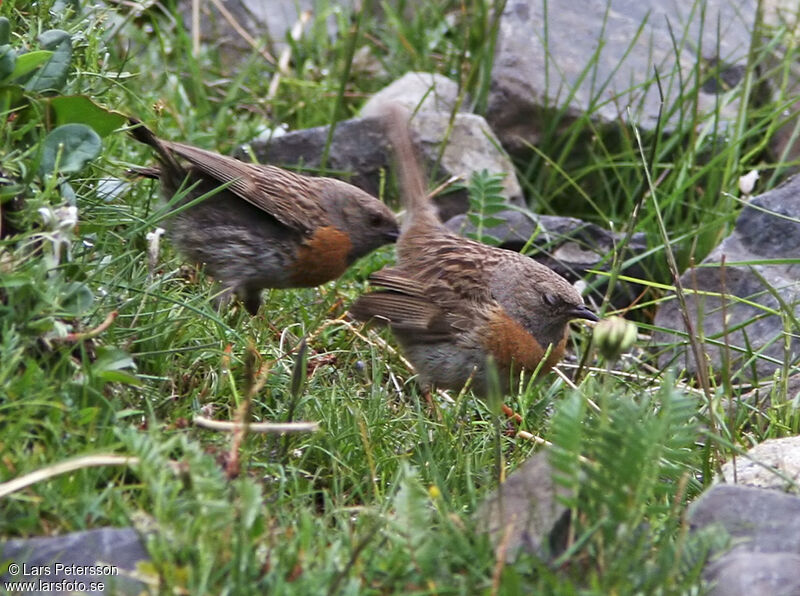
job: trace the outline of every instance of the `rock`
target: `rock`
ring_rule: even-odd
[[[787,336],[781,316],[736,300],[742,298],[777,312],[782,310],[781,302],[772,294],[777,293],[783,303],[791,308],[795,317],[800,316],[800,264],[787,264],[738,266],[727,264],[723,267],[699,267],[682,275],[681,281],[686,291],[687,307],[696,333],[713,340],[704,342],[704,352],[715,372],[721,371],[726,358],[732,372],[743,368],[740,380],[756,382],[772,375],[786,363],[796,362],[800,353],[800,342],[796,335]],[[766,259],[800,259],[800,177],[795,177],[783,185],[755,198],[742,210],[733,232],[703,261],[703,265],[721,263],[723,255],[727,263]],[[660,331],[654,334],[655,345],[667,348],[659,357],[659,366],[666,367],[677,362],[694,375],[696,366],[685,336],[686,331],[676,299],[662,303],[655,318],[654,326],[675,330],[679,333]],[[694,290],[725,294],[724,306],[722,297],[691,294]],[[752,363],[748,363],[748,346],[751,353],[760,353]]]
[[[376,93],[363,105],[360,111],[360,117],[379,117],[386,104],[399,104],[413,112],[430,111],[452,113],[455,109],[458,98],[458,84],[450,79],[440,74],[421,72],[409,72]]]
[[[327,138],[329,127],[324,126],[292,131],[272,138],[251,141],[249,144],[258,162],[297,168],[311,174],[325,174],[341,178],[374,195],[379,195],[381,171],[390,162],[390,153],[383,125],[379,118],[343,120],[337,124],[332,140],[325,172],[318,172]],[[249,161],[245,151],[241,149],[234,153],[236,157]]]
[[[505,172],[504,193],[511,204],[522,205],[522,192],[510,160],[499,148],[499,143],[482,117],[471,114],[457,114],[448,138],[446,147],[437,166],[440,146],[450,128],[450,115],[442,112],[418,112],[411,123],[412,135],[426,170],[434,175],[428,178],[431,182],[459,175],[467,181],[473,172],[485,169],[493,173]],[[334,132],[327,164],[328,171],[377,196],[380,187],[381,173],[391,162],[390,144],[380,117],[339,121]],[[313,172],[320,164],[328,133],[328,126],[290,132],[265,140],[252,141],[250,145],[258,161],[277,165],[304,168]],[[445,220],[468,209],[467,190],[437,196],[435,200],[441,217]],[[236,156],[245,159],[246,152],[240,149]]]
[[[763,0],[763,23],[774,30],[786,29],[787,35],[776,44],[772,45],[765,57],[764,72],[782,73],[769,79],[772,95],[770,99],[778,104],[784,104],[787,98],[796,98],[800,96],[800,67],[796,60],[786,60],[786,56],[793,51],[792,45],[797,37],[800,26],[797,17],[798,6],[795,0]],[[797,125],[797,118],[789,117],[775,132],[770,140],[770,146],[773,156],[783,164],[796,163],[800,157],[800,142],[796,137],[795,129]],[[800,101],[794,101],[783,110],[785,115],[797,114],[800,109]],[[795,166],[792,171],[798,171]]]
[[[149,560],[149,556],[136,531],[131,528],[100,528],[58,536],[8,540],[0,546],[0,560],[18,565],[19,573],[13,574],[10,566],[0,579],[5,584],[12,581],[34,582],[39,587],[23,592],[35,594],[67,594],[80,593],[103,594],[139,594],[147,591],[147,585],[126,575],[135,570],[139,562]],[[62,590],[47,586],[47,582],[65,582]],[[90,584],[104,583],[104,590],[92,589]],[[95,567],[92,569],[70,569],[70,565]]]
[[[739,397],[727,398],[722,407],[727,413],[731,408],[738,409],[740,403],[744,405],[749,409],[747,413],[756,416],[761,416],[770,407],[794,400],[800,400],[800,375],[793,375],[786,380],[785,386],[781,379],[755,388]],[[781,397],[780,401],[775,401],[775,397]]]
[[[565,537],[559,534],[559,529],[564,529],[569,510],[557,501],[557,496],[568,496],[568,490],[554,483],[547,452],[543,451],[531,457],[514,472],[492,493],[482,503],[475,514],[480,529],[488,534],[499,556],[504,554],[506,562],[512,562],[522,550],[544,557],[554,556],[560,553],[566,544]],[[501,554],[500,548],[506,549]]]
[[[473,114],[460,113],[455,115],[451,125],[451,115],[443,112],[417,112],[411,122],[412,134],[428,171],[436,174],[428,179],[435,180],[457,176],[466,184],[474,173],[485,169],[490,173],[505,173],[503,194],[511,205],[524,206],[524,198],[511,160],[500,148],[500,143],[483,117]],[[440,217],[445,221],[458,214],[466,212],[469,206],[467,190],[462,190],[435,197]],[[446,140],[447,144],[438,162],[441,143]]]
[[[764,488],[770,488],[788,491],[798,492],[800,485],[800,436],[765,440],[748,451],[747,456],[739,456],[726,462],[722,468],[722,475],[725,482]]]
[[[797,596],[800,592],[800,575],[796,571],[800,566],[800,555],[781,553],[760,553],[743,552],[727,555],[707,567],[706,577],[712,580],[714,584],[709,596],[772,596],[780,594]]]
[[[485,229],[487,233],[500,242],[499,246],[512,250],[520,251],[533,238],[531,246],[537,251],[531,257],[554,270],[572,282],[585,278],[589,284],[596,285],[598,294],[604,294],[608,278],[587,274],[589,270],[609,271],[611,264],[608,258],[622,240],[623,235],[613,233],[595,224],[570,217],[537,215],[524,208],[515,209],[493,214],[492,217],[503,220],[501,224]],[[615,308],[623,308],[629,305],[644,288],[635,284],[617,282],[611,301]],[[453,231],[468,237],[474,237],[477,229],[465,215],[457,215],[444,224]],[[647,251],[645,234],[635,233],[624,255],[625,259]],[[646,276],[644,271],[638,264],[622,271],[626,275],[638,278]]]
[[[711,593],[715,596],[771,596],[775,594],[798,594],[800,586],[800,498],[772,490],[731,485],[715,485],[689,508],[689,518],[692,532],[723,530],[730,536],[730,549],[723,553],[711,553],[718,556],[705,568],[704,575],[714,586]]]
[[[573,118],[589,112],[600,122],[609,123],[629,120],[627,109],[630,105],[637,124],[646,129],[654,128],[659,110],[660,100],[656,84],[648,84],[656,67],[664,88],[666,110],[675,105],[681,92],[681,75],[686,95],[686,82],[694,81],[696,64],[701,63],[703,80],[697,106],[701,113],[717,110],[718,95],[741,81],[750,43],[750,34],[755,18],[756,0],[743,0],[734,3],[723,0],[707,0],[703,2],[704,23],[694,3],[666,3],[655,0],[612,0],[608,3],[565,0],[545,11],[547,4],[538,0],[509,0],[502,13],[496,48],[487,118],[505,147],[511,151],[525,149],[525,143],[537,143],[542,131],[551,126],[544,120],[563,113]],[[738,101],[719,101],[723,119],[736,120]],[[678,47],[674,48],[671,25]]]
[[[324,20],[324,27],[330,37],[337,35],[338,31],[336,15],[333,11],[325,12],[313,12],[319,4],[313,0],[271,0],[267,2],[260,0],[225,0],[224,5],[231,18],[236,22],[237,26],[258,43],[258,47],[267,50],[276,61],[280,52],[286,45],[286,36],[304,12],[311,12],[311,21],[306,26],[306,30],[314,27],[314,20]],[[220,54],[224,63],[235,64],[249,56],[253,51],[253,47],[220,11],[212,2],[202,2],[200,6],[201,13],[200,17],[201,40],[215,48]],[[192,2],[188,0],[180,0],[179,7],[185,27],[190,32],[192,25]],[[336,3],[336,11],[350,10],[353,4],[351,0]]]

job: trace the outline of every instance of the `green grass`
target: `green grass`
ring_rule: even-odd
[[[0,483],[80,456],[114,454],[139,458],[135,465],[92,467],[54,477],[0,498],[0,538],[62,533],[107,525],[135,525],[146,537],[153,564],[142,570],[159,587],[192,593],[348,594],[683,593],[701,590],[700,569],[713,536],[689,536],[683,516],[686,504],[708,484],[723,458],[766,438],[799,433],[800,417],[780,385],[766,412],[752,412],[741,402],[722,403],[747,391],[731,370],[702,390],[692,378],[657,370],[653,353],[641,345],[612,366],[588,352],[577,388],[553,374],[504,401],[523,416],[522,430],[551,443],[560,482],[578,490],[567,504],[574,514],[568,549],[553,564],[528,554],[515,563],[498,564],[489,539],[477,532],[472,514],[485,495],[537,448],[469,392],[439,402],[439,416],[429,414],[391,336],[336,320],[365,287],[367,275],[393,260],[391,247],[365,257],[336,282],[311,290],[271,291],[259,316],[250,318],[238,304],[218,312],[211,297],[220,289],[198,268],[185,265],[165,238],[155,269],[148,269],[148,236],[162,217],[157,185],[139,180],[114,198],[96,192],[101,177],[124,177],[128,165],[150,163],[152,155],[121,132],[105,136],[102,154],[77,173],[61,177],[39,174],[40,151],[49,130],[46,92],[0,120],[3,230],[0,242]],[[141,117],[163,136],[226,152],[275,123],[298,129],[352,116],[366,96],[411,68],[441,72],[456,79],[479,112],[486,107],[495,26],[490,8],[481,1],[423,3],[416,11],[402,2],[353,17],[322,1],[317,14],[335,16],[343,33],[333,38],[317,25],[292,46],[292,61],[273,98],[265,99],[274,68],[257,52],[230,70],[211,46],[193,54],[190,33],[152,9],[140,17],[98,7],[76,15],[39,3],[5,0],[0,11],[10,22],[12,47],[36,49],[38,32],[59,27],[72,35],[73,51],[62,95],[85,94],[99,104]],[[643,133],[641,149],[634,127],[601,128],[587,116],[570,122],[558,113],[539,146],[517,159],[518,173],[532,207],[542,212],[578,213],[599,224],[647,234],[650,251],[641,258],[648,293],[629,315],[648,334],[654,304],[673,281],[665,252],[672,250],[679,268],[701,260],[730,229],[739,209],[737,178],[754,167],[762,170],[759,192],[775,186],[793,164],[766,151],[766,139],[785,118],[791,98],[783,91],[766,103],[754,96],[768,65],[765,48],[783,32],[775,31],[751,50],[746,83],[732,93],[741,99],[740,119],[722,143],[712,118],[702,121],[689,109],[672,132]],[[229,434],[200,429],[191,422],[197,414],[232,421],[246,402],[250,421],[317,420],[319,433],[280,436],[248,433],[237,446]],[[69,259],[49,270],[46,258],[52,247],[38,209],[63,205],[73,195],[80,216]],[[368,53],[384,72],[367,75],[350,63],[356,52]],[[575,332],[573,346],[580,357],[591,347],[587,332]],[[493,206],[474,196],[474,217],[492,217]],[[69,340],[100,325],[114,311],[118,316],[97,336]],[[777,73],[797,59],[796,48],[789,46]],[[690,106],[699,82],[690,81],[682,99]],[[308,338],[306,360],[296,357],[302,338]],[[229,473],[232,452],[238,456],[238,474]],[[786,306],[787,334],[797,327]],[[626,275],[621,262],[612,273]],[[787,363],[782,378],[796,370]]]

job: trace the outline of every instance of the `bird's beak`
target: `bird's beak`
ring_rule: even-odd
[[[569,315],[571,319],[584,319],[595,322],[599,321],[598,316],[587,307],[585,305],[581,305],[576,307],[569,311]]]
[[[384,236],[390,241],[392,242],[396,242],[400,234],[399,230],[397,229],[393,229],[395,230],[388,230],[384,232]]]

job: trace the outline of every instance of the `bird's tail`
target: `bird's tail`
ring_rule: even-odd
[[[158,159],[162,166],[174,172],[181,172],[183,169],[177,161],[173,153],[149,128],[136,118],[129,117],[129,125],[128,132],[138,141],[149,146],[157,152]],[[151,168],[143,168],[135,173],[148,177],[153,177],[155,170]]]
[[[388,135],[393,147],[396,165],[398,169],[401,195],[407,213],[402,225],[403,230],[421,225],[432,225],[437,226],[441,224],[436,208],[428,194],[422,169],[412,143],[409,127],[410,111],[396,103],[386,107],[384,115]]]

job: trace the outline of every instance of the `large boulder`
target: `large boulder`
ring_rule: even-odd
[[[752,199],[740,214],[733,232],[697,267],[681,276],[694,335],[703,342],[704,366],[710,365],[714,372],[720,372],[723,366],[729,366],[731,371],[743,370],[739,380],[764,380],[787,364],[797,363],[800,352],[800,339],[792,321],[800,317],[800,264],[779,261],[783,259],[800,259],[800,177],[795,177],[783,185]],[[659,358],[660,366],[678,365],[693,373],[698,369],[688,345],[688,332],[675,299],[662,303],[653,323],[662,330],[654,334],[655,345],[663,350]],[[777,260],[774,264],[764,260]]]
[[[722,117],[734,121],[739,103],[720,96],[739,83],[744,75],[756,5],[755,0],[707,0],[701,3],[648,0],[611,0],[607,2],[586,2],[582,0],[561,0],[557,5],[539,0],[508,0],[502,14],[496,48],[487,118],[506,148],[513,151],[524,148],[526,143],[536,143],[556,113],[576,118],[588,112],[601,123],[628,121],[628,107],[639,127],[654,128],[661,104],[657,86],[653,84],[654,70],[658,71],[665,94],[665,105],[668,110],[687,94],[686,85],[696,81],[696,67],[700,68],[700,89],[697,108],[701,113],[714,111],[720,106]]]

